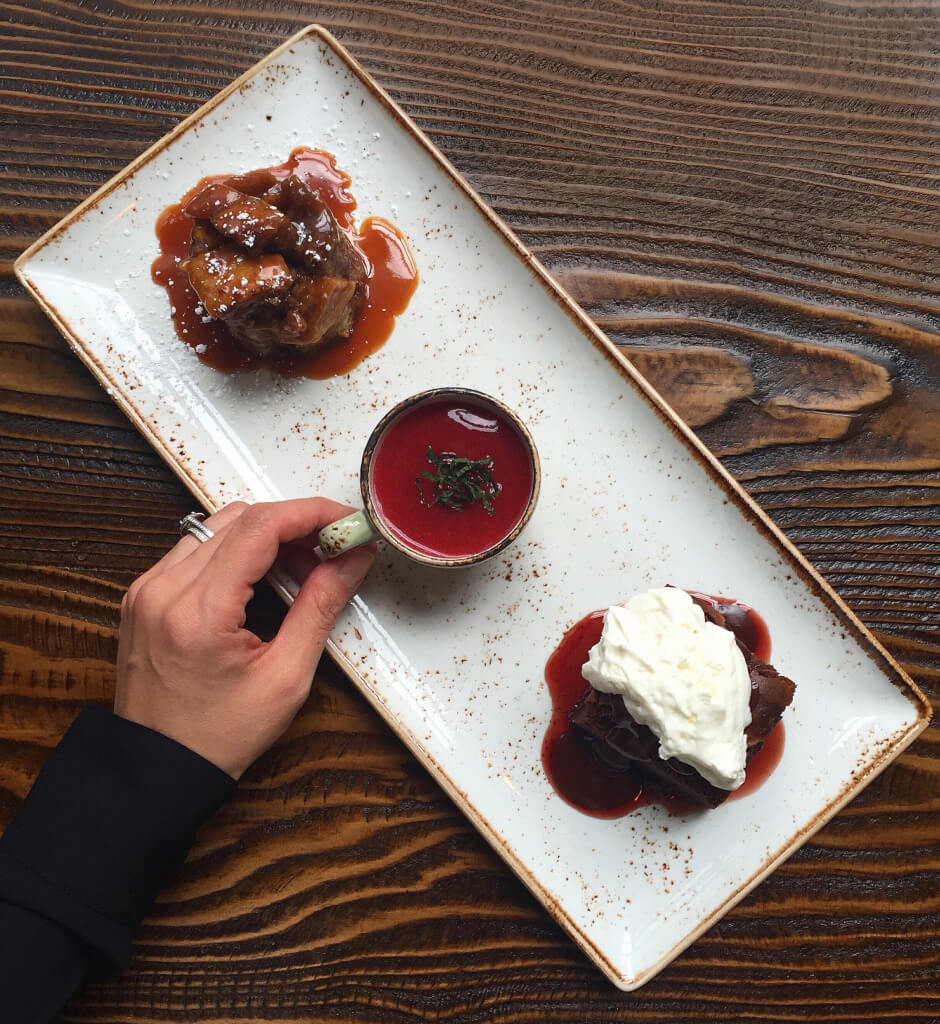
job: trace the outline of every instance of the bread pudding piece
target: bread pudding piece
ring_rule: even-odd
[[[265,354],[278,347],[311,348],[350,336],[362,306],[366,271],[363,260],[319,194],[294,174],[280,180],[269,171],[264,170],[231,177],[202,187],[188,202],[183,211],[193,219],[189,256],[182,265],[208,316],[223,323],[235,340],[254,353]]]

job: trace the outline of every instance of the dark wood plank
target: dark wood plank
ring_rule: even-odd
[[[11,262],[28,243],[229,80],[310,19],[325,22],[373,72],[756,497],[935,700],[940,692],[940,515],[940,259],[935,8],[895,0],[882,4],[601,3],[376,0],[371,3],[78,3],[0,3],[0,569],[0,827],[11,817],[51,747],[84,701],[109,702],[122,587],[167,549],[191,500],[13,281]],[[616,992],[586,962],[333,666],[323,662],[309,702],[286,738],[247,775],[237,797],[205,829],[183,872],[142,928],[132,967],[120,981],[91,985],[69,1006],[65,1021],[311,1021],[607,1022],[935,1020],[940,1012],[940,812],[937,728],[930,731],[781,869],[648,986],[630,997]],[[260,593],[249,620],[261,633],[274,631],[282,611],[272,593]]]

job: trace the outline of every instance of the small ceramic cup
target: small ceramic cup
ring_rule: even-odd
[[[353,513],[322,528],[318,535],[319,548],[327,558],[334,557],[349,549],[381,538],[407,557],[423,564],[440,567],[460,567],[479,563],[502,551],[517,538],[533,514],[540,488],[540,466],[537,450],[530,434],[517,415],[502,403],[488,395],[474,390],[461,388],[435,388],[412,396],[399,403],[383,416],[366,443],[360,466],[360,486],[364,507]],[[521,515],[497,541],[478,551],[456,556],[447,556],[432,554],[413,546],[385,521],[378,507],[373,490],[372,471],[375,454],[388,430],[404,416],[420,406],[449,400],[464,401],[475,407],[491,411],[495,420],[500,421],[514,432],[528,456],[531,484],[527,502]],[[462,515],[462,511],[453,511],[454,516]]]

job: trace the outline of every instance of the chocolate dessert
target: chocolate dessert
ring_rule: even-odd
[[[659,740],[649,728],[636,722],[627,710],[620,694],[603,693],[591,688],[571,712],[568,720],[571,728],[591,744],[591,753],[608,769],[637,776],[644,789],[668,798],[677,798],[698,806],[714,808],[728,798],[730,791],[713,786],[693,768],[674,758],[664,760],[658,756]],[[751,684],[750,701],[751,722],[745,729],[748,762],[759,751],[792,700],[795,689],[794,683],[756,656],[746,644],[747,632],[728,620],[719,608],[692,595],[692,599],[702,610],[707,620],[733,632],[745,660]]]

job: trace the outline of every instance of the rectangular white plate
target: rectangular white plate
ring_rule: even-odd
[[[289,40],[132,164],[24,254],[16,272],[94,373],[194,494],[213,510],[234,499],[258,500],[321,494],[358,504],[358,465],[363,442],[385,409],[413,392],[455,382],[496,395],[523,415],[543,460],[542,494],[534,518],[512,550],[491,564],[456,572],[420,568],[387,551],[333,632],[331,651],[361,690],[527,885],[616,985],[629,990],[643,984],[812,834],[918,734],[930,718],[925,699],[809,566],[385,94],[326,32],[314,26]],[[665,582],[739,598],[758,608],[770,625],[777,667],[798,683],[782,762],[758,795],[679,821],[650,806],[616,822],[587,818],[560,801],[544,776],[538,753],[551,708],[542,672],[547,657],[571,622],[590,611]],[[266,372],[227,377],[203,365],[174,334],[165,293],[150,281],[156,217],[202,176],[278,163],[298,144],[328,149],[352,178],[359,216],[385,215],[409,238],[421,273],[419,288],[387,345],[346,376],[322,382],[273,378]]]

